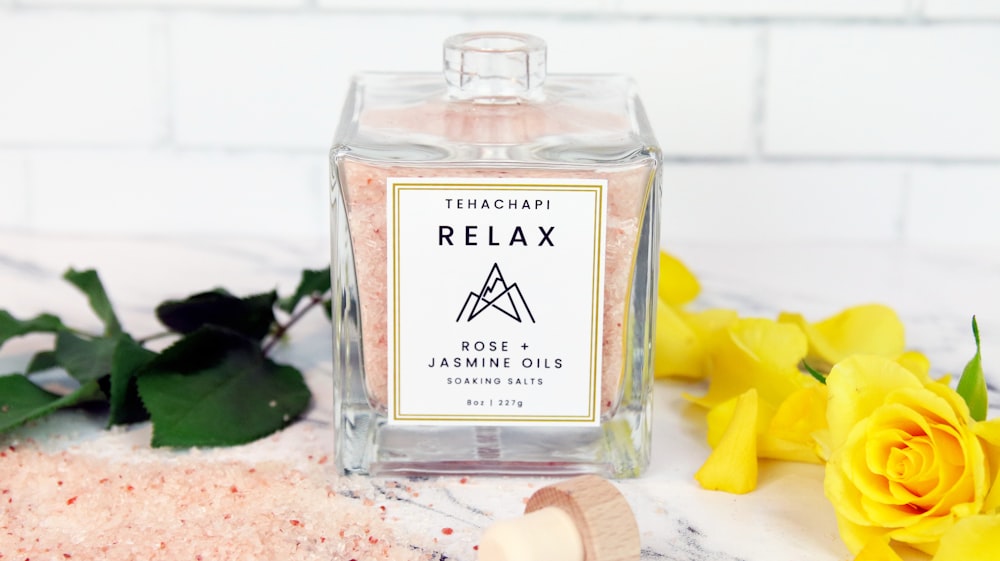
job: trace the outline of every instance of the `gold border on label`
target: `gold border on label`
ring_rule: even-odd
[[[604,254],[601,250],[606,234],[604,221],[605,213],[605,192],[608,187],[607,179],[591,185],[587,182],[563,184],[556,182],[534,183],[523,182],[505,183],[428,180],[420,182],[409,179],[399,182],[392,181],[389,177],[388,182],[392,187],[391,201],[393,236],[392,244],[393,346],[392,382],[393,388],[392,421],[409,422],[455,422],[470,421],[508,423],[512,424],[547,422],[594,424],[598,419],[600,396],[594,397],[601,387],[600,378],[602,373],[598,371],[597,364],[603,349],[602,340],[603,334],[598,327],[603,309],[603,287],[600,281],[604,265]],[[595,235],[594,240],[591,299],[590,391],[588,401],[588,412],[586,416],[497,415],[438,414],[433,416],[421,415],[405,415],[400,413],[400,361],[399,342],[400,338],[399,303],[400,268],[399,263],[400,235],[399,223],[400,207],[400,193],[405,190],[426,191],[515,191],[538,192],[552,191],[561,193],[579,191],[595,195],[594,212]]]

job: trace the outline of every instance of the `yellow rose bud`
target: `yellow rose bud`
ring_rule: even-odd
[[[989,465],[966,404],[958,394],[948,386],[933,382],[925,385],[917,376],[891,359],[873,356],[853,356],[835,365],[827,378],[829,435],[832,454],[826,467],[825,490],[836,511],[842,539],[855,554],[876,538],[903,542],[929,553],[935,552],[942,537],[960,518],[980,513],[989,489]]]

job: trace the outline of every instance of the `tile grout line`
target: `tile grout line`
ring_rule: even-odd
[[[905,10],[906,16],[906,20],[908,23],[921,24],[927,23],[926,12],[926,0],[907,0]]]

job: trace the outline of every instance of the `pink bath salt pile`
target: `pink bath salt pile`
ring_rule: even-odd
[[[386,178],[391,177],[522,177],[608,180],[608,200],[605,265],[602,394],[602,413],[615,408],[624,366],[624,341],[627,305],[643,205],[649,188],[652,168],[640,167],[602,171],[489,169],[435,169],[395,166],[382,167],[355,161],[344,162],[342,180],[344,184],[347,214],[350,223],[359,291],[364,367],[369,394],[377,404],[385,406],[387,402],[387,315]]]
[[[73,452],[47,453],[34,449],[11,446],[0,452],[0,560],[46,559],[135,560],[281,559],[339,561],[416,561],[430,558],[395,540],[384,511],[369,501],[352,500],[337,493],[319,472],[310,475],[275,462],[254,464],[232,461],[175,460],[122,462]]]

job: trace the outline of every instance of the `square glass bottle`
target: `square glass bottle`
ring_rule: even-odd
[[[610,477],[636,477],[649,461],[653,337],[659,240],[660,152],[631,79],[615,75],[546,75],[546,45],[537,37],[511,33],[469,33],[445,40],[444,73],[362,74],[353,80],[331,152],[332,254],[336,463],[345,473],[396,474],[557,474],[596,473]]]

